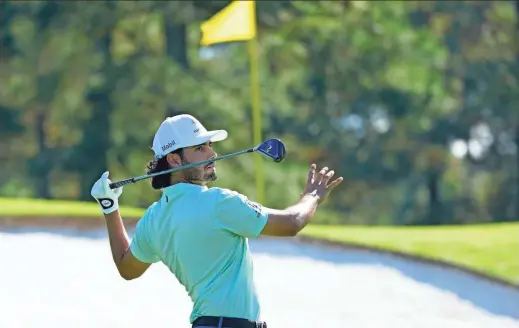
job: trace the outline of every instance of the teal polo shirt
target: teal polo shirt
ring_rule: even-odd
[[[130,246],[131,251],[136,258],[145,263],[155,263],[160,261],[166,265],[185,288],[193,303],[193,309],[189,319],[191,323],[200,316],[224,316],[245,318],[251,320],[260,320],[260,308],[253,277],[253,261],[247,239],[258,237],[266,223],[268,215],[260,204],[250,201],[246,196],[231,190],[220,188],[213,188],[185,183],[180,183],[164,189],[161,198],[150,206],[137,224],[135,233]]]

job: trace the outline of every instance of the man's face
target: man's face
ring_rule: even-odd
[[[216,172],[216,163],[210,163],[187,169],[181,171],[183,176],[187,181],[199,184],[204,184],[211,181],[215,181],[217,179]],[[217,154],[213,149],[211,141],[204,144],[183,149],[182,165],[186,165],[192,163],[216,158]]]

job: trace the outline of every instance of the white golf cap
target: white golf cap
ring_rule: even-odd
[[[190,147],[202,144],[208,141],[216,142],[224,140],[227,138],[228,134],[226,130],[221,130],[207,131],[205,127],[193,116],[186,114],[182,114],[166,118],[159,127],[155,134],[152,148],[155,154],[155,158],[159,159],[172,152],[180,148]]]

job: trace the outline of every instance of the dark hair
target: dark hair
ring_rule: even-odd
[[[146,166],[146,174],[150,174],[159,172],[164,171],[170,168],[167,160],[167,156],[158,159],[154,159],[148,162]],[[172,173],[165,174],[159,175],[152,177],[151,183],[153,189],[158,190],[165,188],[171,185],[171,177]],[[177,149],[171,153],[177,154],[183,159],[183,149]]]

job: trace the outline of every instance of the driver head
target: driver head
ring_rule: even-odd
[[[281,140],[277,139],[268,139],[256,147],[256,151],[267,157],[273,159],[277,163],[282,162],[286,156],[286,150],[285,146]]]

